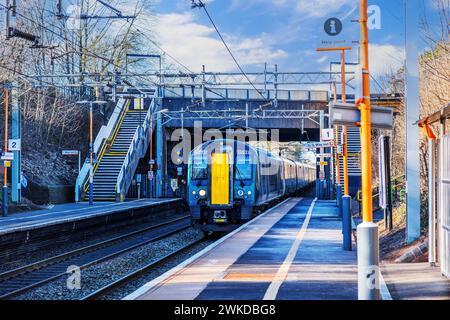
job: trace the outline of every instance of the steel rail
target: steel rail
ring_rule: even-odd
[[[7,281],[17,279],[28,274],[61,264],[70,259],[75,259],[96,251],[109,248],[113,249],[114,245],[119,245],[128,239],[150,231],[154,231],[161,228],[166,227],[184,220],[190,219],[189,215],[154,225],[106,240],[77,249],[24,266],[0,274],[0,288]],[[144,240],[135,242],[119,250],[104,253],[104,255],[93,259],[78,267],[83,269],[112,258],[121,254],[132,250],[136,248],[161,239],[181,231],[190,227],[190,223],[156,235]],[[4,292],[0,289],[0,299],[7,299],[21,294],[31,289],[59,278],[67,274],[66,269],[62,272],[52,272],[49,270],[50,275],[39,278],[35,282],[25,279],[25,285],[21,281],[22,286],[18,285],[18,288],[10,291]]]
[[[204,241],[207,238],[201,238],[166,255],[156,260],[151,262],[140,268],[131,272],[126,275],[83,297],[79,300],[93,300],[105,296],[110,293],[114,290],[127,284],[148,272],[152,269],[164,263],[171,258],[200,243]]]

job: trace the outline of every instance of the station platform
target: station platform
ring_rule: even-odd
[[[97,202],[92,206],[85,202],[56,205],[49,209],[38,210],[19,213],[5,217],[0,217],[0,236],[5,234],[42,228],[63,223],[66,223],[104,216],[126,211],[170,203],[176,201],[182,200],[174,197],[174,199],[147,199],[122,202]]]
[[[194,256],[145,285],[123,299],[126,300],[302,300],[357,300],[357,260],[355,251],[344,251],[342,247],[341,220],[338,216],[338,210],[334,201],[321,201],[309,198],[290,198],[262,214],[209,246]]]
[[[420,263],[388,263],[381,265],[381,271],[393,300],[450,300],[450,280],[442,275],[439,267],[432,267],[426,262]]]

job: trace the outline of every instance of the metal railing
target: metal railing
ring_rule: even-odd
[[[176,87],[169,88],[163,88],[163,96],[167,98],[197,98],[216,99],[245,100],[261,100],[263,95],[266,99],[271,100],[276,99],[282,101],[305,101],[328,102],[328,91],[320,90],[315,91],[305,90],[285,90],[281,89],[276,91],[271,89],[265,91],[261,90],[237,88],[216,88],[207,90],[203,90],[200,88]]]
[[[392,202],[392,206],[395,207],[396,204],[404,202],[405,198],[405,175],[401,175],[392,179],[391,197],[390,198]],[[372,188],[372,200],[373,210],[376,211],[380,209],[379,200],[379,184],[374,184]],[[358,190],[356,197],[356,199],[359,205],[359,212],[361,215],[362,190]]]

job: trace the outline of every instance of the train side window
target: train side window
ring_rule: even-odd
[[[251,159],[249,154],[244,154],[246,155],[237,155],[236,160],[236,162],[235,179],[242,180],[251,180],[252,178],[252,168]]]

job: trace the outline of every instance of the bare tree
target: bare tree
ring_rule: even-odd
[[[114,15],[95,0],[80,0],[72,4],[79,4],[80,12],[66,12],[72,15],[61,19],[56,16],[55,1],[41,0],[29,0],[25,1],[17,1],[17,14],[11,24],[16,28],[39,37],[39,46],[33,48],[29,41],[17,38],[6,40],[5,30],[1,30],[0,63],[0,81],[14,81],[15,85],[19,86],[23,124],[24,166],[25,171],[36,170],[27,167],[31,163],[26,159],[36,153],[45,155],[48,150],[60,155],[60,148],[79,146],[86,152],[87,148],[87,109],[75,102],[80,99],[81,90],[77,86],[82,79],[75,77],[30,77],[42,75],[67,75],[81,72],[98,73],[113,73],[117,70],[124,72],[126,52],[131,51],[141,51],[145,46],[145,38],[135,25],[142,15],[148,14],[149,1],[139,0],[133,2],[133,7],[123,14],[135,16],[135,18],[126,20],[116,19],[78,19],[76,15],[82,13],[88,16],[109,16]],[[129,2],[122,0],[109,1],[114,6],[129,6]],[[97,83],[107,83],[110,79],[99,77],[93,80]],[[99,113],[95,124],[98,128],[102,123]],[[62,1],[66,4],[70,1]],[[0,119],[4,115],[0,113]]]

